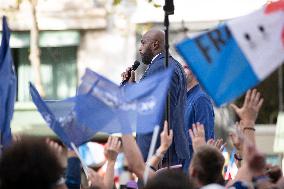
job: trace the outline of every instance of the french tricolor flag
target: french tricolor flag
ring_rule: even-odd
[[[227,103],[235,99],[251,88],[255,86],[263,80],[278,67],[283,63],[284,59],[284,0],[280,0],[269,4],[263,7],[263,8],[248,15],[229,21],[225,24],[191,39],[186,39],[176,45],[177,50],[182,56],[206,91],[212,98],[217,106]]]

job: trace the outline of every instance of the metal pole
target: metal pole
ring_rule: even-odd
[[[174,7],[173,0],[165,0],[165,4],[163,8],[163,9],[165,13],[164,21],[165,31],[165,67],[168,68],[169,48],[169,15],[175,14],[174,13]],[[166,106],[166,119],[168,123],[168,134],[170,131],[171,126],[170,121],[170,91],[168,91]],[[170,147],[167,152],[167,166],[169,169],[171,160],[171,155],[172,147]]]
[[[279,112],[283,112],[283,77],[282,66],[280,66],[278,70],[278,91],[279,105],[278,103]]]

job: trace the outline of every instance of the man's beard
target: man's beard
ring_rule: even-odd
[[[153,54],[150,49],[147,49],[143,55],[141,55],[142,61],[144,64],[149,65],[151,63],[153,56],[154,58]]]

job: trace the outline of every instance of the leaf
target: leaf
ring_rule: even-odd
[[[153,6],[156,8],[160,8],[162,6],[159,4],[154,3]]]
[[[113,0],[113,5],[115,6],[120,4],[121,2],[121,0]]]

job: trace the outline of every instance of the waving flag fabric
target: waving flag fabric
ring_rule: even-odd
[[[250,14],[227,22],[227,23],[191,39],[186,39],[176,45],[177,50],[185,60],[207,92],[218,106],[233,100],[241,95],[250,88],[256,86],[259,82],[263,80],[279,66],[283,63],[284,59],[284,0],[271,3],[261,9]]]
[[[120,87],[98,74],[87,69],[78,91],[79,95],[77,99],[75,110],[77,114],[78,120],[81,124],[88,125],[94,129],[103,131],[109,133],[117,132],[126,134],[131,132],[146,133],[153,131],[154,126],[160,124],[164,111],[164,105],[167,93],[167,91],[171,78],[172,68],[161,72],[148,79],[146,79],[137,84],[127,85],[124,87]]]
[[[30,91],[33,101],[41,114],[50,127],[61,139],[69,147],[71,142],[78,146],[90,140],[96,132],[115,133],[120,133],[127,134],[132,132],[143,133],[152,132],[155,126],[160,124],[163,115],[167,92],[171,80],[172,70],[173,69],[169,68],[137,84],[131,84],[121,87],[113,83],[107,79],[88,69],[82,79],[82,82],[78,89],[78,93],[75,97],[66,99],[61,101],[43,101],[37,91],[31,83],[30,87]]]
[[[3,17],[2,22],[2,38],[0,52],[0,115],[1,143],[2,146],[5,147],[11,143],[12,138],[10,124],[13,115],[14,109],[14,105],[16,97],[16,78],[13,61],[9,44],[10,36],[10,32],[7,24],[6,17]]]
[[[75,114],[73,110],[75,103],[75,98],[70,98],[60,101],[43,101],[38,92],[34,86],[30,83],[30,92],[32,99],[38,110],[48,125],[56,134],[62,141],[65,145],[71,148],[71,142],[78,146],[86,142],[92,138],[94,134],[88,127],[84,127],[77,124]]]

